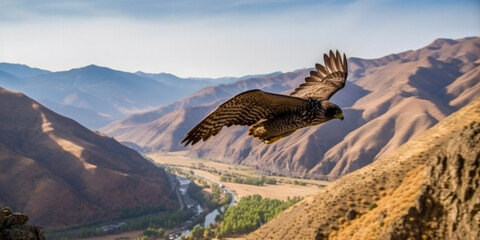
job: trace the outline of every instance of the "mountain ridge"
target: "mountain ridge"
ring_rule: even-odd
[[[206,78],[181,78],[171,74],[162,73],[158,74],[139,72],[131,73],[93,64],[86,66],[63,71],[52,72],[20,64],[0,63],[0,86],[17,91],[24,92],[46,106],[62,114],[75,119],[89,128],[96,129],[122,118],[130,114],[150,110],[171,102],[207,86],[235,81],[249,76],[237,78],[230,77],[212,79]]]
[[[191,156],[253,166],[267,173],[303,176],[335,178],[366,165],[376,158],[391,151],[409,139],[422,132],[480,95],[480,85],[477,79],[480,69],[480,37],[447,40],[439,39],[422,48],[389,55],[376,59],[365,60],[357,58],[349,58],[349,78],[345,87],[330,99],[344,109],[345,121],[332,121],[317,127],[301,129],[274,144],[266,146],[245,135],[245,128],[239,127],[224,128],[220,134],[205,143],[200,143],[188,149]],[[310,69],[303,69],[269,78],[256,78],[225,85],[206,88],[169,105],[151,112],[135,115],[109,125],[101,130],[121,141],[133,142],[147,151],[175,151],[185,149],[179,143],[186,132],[223,101],[243,91],[256,88],[272,92],[287,93],[304,81]],[[174,123],[169,121],[176,118]]]

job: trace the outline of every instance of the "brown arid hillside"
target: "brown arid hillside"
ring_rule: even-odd
[[[439,39],[420,49],[369,60],[349,57],[349,80],[344,89],[340,91],[332,98],[332,102],[339,104],[344,111],[345,121],[334,120],[320,126],[302,129],[271,145],[265,145],[247,135],[246,127],[233,127],[225,129],[216,137],[188,148],[191,156],[253,166],[262,171],[291,175],[335,178],[365,166],[429,128],[453,112],[480,96],[480,37],[473,37],[456,40]],[[249,79],[231,84],[208,88],[171,105],[161,108],[156,111],[132,116],[101,130],[123,142],[130,142],[139,146],[146,151],[168,151],[185,149],[179,143],[186,132],[223,101],[242,91],[257,88],[269,91],[287,93],[300,84],[308,74],[309,69],[305,69],[266,78]]]
[[[83,127],[71,119],[58,115],[24,95],[0,88],[0,206],[8,206],[29,216],[31,224],[37,224],[45,228],[59,228],[86,223],[93,220],[97,221],[118,216],[122,210],[145,206],[173,208],[177,207],[176,197],[170,198],[172,194],[167,174],[164,170],[156,167],[136,152],[122,145],[113,139]]]
[[[248,239],[380,239],[457,240],[469,240],[480,239],[480,98],[445,119],[427,131],[404,144],[392,152],[381,157],[370,165],[344,176],[314,195],[307,198],[282,213],[256,231],[247,236]]]

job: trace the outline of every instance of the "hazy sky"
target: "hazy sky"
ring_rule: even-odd
[[[0,62],[20,63],[53,71],[66,70],[94,64],[125,71],[166,72],[181,76],[207,77],[236,76],[291,70],[313,66],[314,62],[320,61],[322,54],[332,48],[346,52],[349,57],[376,58],[388,54],[422,47],[437,38],[460,38],[480,35],[480,0],[405,0],[401,1],[381,0],[334,1],[254,0],[235,1],[231,0],[174,0],[170,1],[148,0],[90,0],[86,1],[74,0],[0,0]]]

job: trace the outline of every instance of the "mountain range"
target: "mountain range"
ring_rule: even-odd
[[[444,119],[433,127],[404,144],[389,154],[385,154],[370,165],[342,177],[312,196],[308,197],[280,214],[253,233],[249,234],[245,239],[313,239],[317,240],[328,239],[383,239],[387,240],[402,239],[430,239],[469,240],[480,239],[480,99],[477,99],[452,115]]]
[[[265,145],[247,136],[245,127],[231,127],[225,129],[216,137],[187,149],[191,156],[212,159],[232,163],[251,165],[264,172],[288,175],[335,178],[369,164],[432,126],[453,112],[480,96],[480,37],[471,37],[462,39],[438,39],[423,48],[390,55],[376,59],[349,58],[348,62],[350,70],[347,85],[330,100],[343,108],[345,117],[345,121],[332,121],[317,127],[304,128],[271,145]],[[183,146],[179,144],[185,133],[222,102],[243,91],[257,88],[267,91],[287,94],[304,81],[310,69],[301,69],[293,72],[247,79],[228,84],[207,87],[182,99],[152,111],[133,115],[100,129],[120,141],[145,151],[170,151],[185,150]]]
[[[67,71],[52,72],[19,64],[0,63],[0,86],[12,90],[22,92],[62,115],[75,119],[83,125],[93,129],[97,129],[115,121],[124,118],[130,114],[153,109],[181,98],[207,86],[231,82],[252,77],[248,76],[237,78],[232,77],[218,78],[181,78],[171,74],[163,73],[156,74],[140,72],[132,73],[120,71],[100,66],[92,65]]]
[[[172,189],[169,177],[163,169],[157,167],[133,150],[119,143],[115,140],[103,134],[89,130],[71,119],[59,115],[23,94],[0,88],[0,204],[25,213],[30,217],[30,223],[40,225],[45,228],[60,228],[118,217],[123,211],[141,207],[161,207],[165,209],[175,209],[179,207],[175,193]]]

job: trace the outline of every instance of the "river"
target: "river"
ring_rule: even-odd
[[[223,206],[221,207],[216,209],[207,214],[205,218],[204,227],[206,227],[210,226],[210,224],[215,222],[215,220],[216,216],[221,212],[219,211],[224,211],[224,207]],[[229,204],[229,207],[234,205],[235,203],[236,202],[234,193],[229,189],[224,187],[221,183],[216,183],[221,187],[223,187],[223,190],[232,196],[231,200]]]
[[[196,209],[196,216],[200,215],[204,210],[197,202],[189,197],[187,193],[188,186],[191,181],[183,176],[177,175],[176,177],[180,184],[179,189],[180,193],[187,208],[192,208]],[[229,206],[234,205],[236,201],[236,197],[234,193],[229,189],[219,182],[205,177],[204,176],[196,175],[199,177],[216,184],[223,189],[224,193],[227,193],[231,195],[231,200]],[[215,209],[207,214],[203,225],[206,227],[215,221],[216,216],[225,208],[221,207],[216,209]],[[177,231],[169,235],[168,239],[182,240],[181,239],[182,236],[188,236],[191,229],[186,229],[185,225],[181,227]],[[189,221],[192,222],[190,220],[186,222],[187,226]]]

